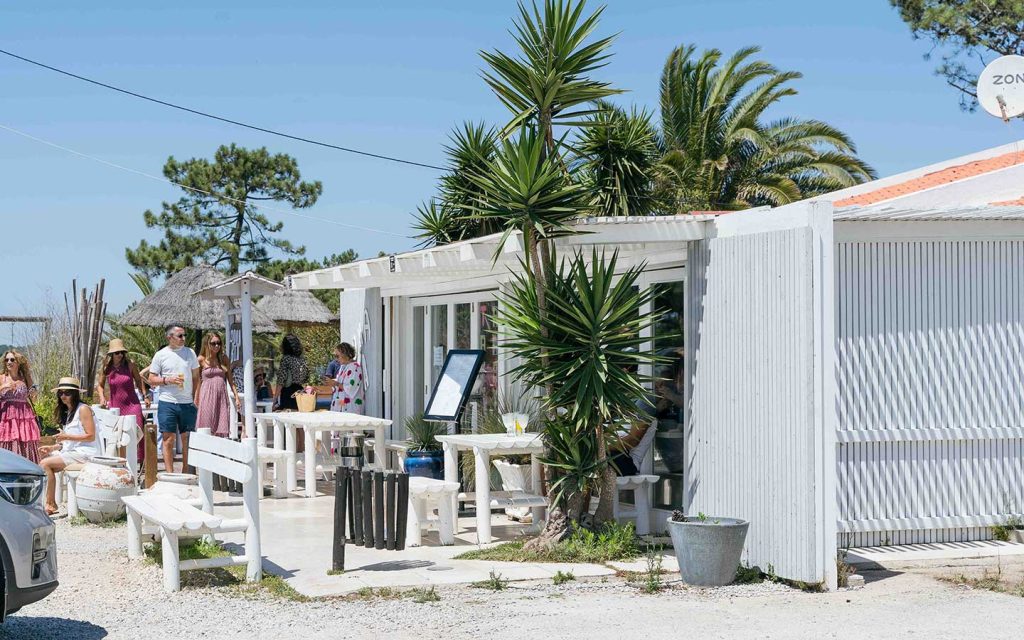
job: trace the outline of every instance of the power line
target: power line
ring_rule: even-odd
[[[380,229],[345,223],[334,220],[299,213],[258,203],[236,199],[182,184],[169,179],[113,163],[37,137],[5,125],[0,124],[0,128],[7,131],[36,142],[104,165],[175,186],[218,199],[305,219],[363,231],[378,233],[408,239],[408,236]]]
[[[369,157],[415,166],[442,171],[448,170],[443,167],[350,148],[277,131],[212,114],[155,98],[92,79],[1,49],[0,53],[36,66],[85,82],[137,98],[204,117],[265,133],[305,143]]]

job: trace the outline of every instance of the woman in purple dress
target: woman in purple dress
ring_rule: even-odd
[[[230,414],[231,408],[227,394],[229,387],[234,397],[236,407],[241,407],[237,390],[230,372],[230,362],[223,352],[223,343],[219,334],[215,332],[205,334],[199,359],[201,373],[198,384],[194,392],[196,405],[198,410],[196,424],[197,428],[210,428],[213,435],[224,437],[229,436]]]
[[[122,340],[115,338],[110,341],[95,391],[101,408],[118,409],[121,416],[134,416],[140,433],[145,423],[139,396],[144,397],[147,408],[150,403],[142,377],[138,368],[130,358]],[[138,461],[145,460],[145,440],[140,437],[138,445]],[[109,386],[109,396],[105,391]]]
[[[7,449],[35,463],[39,462],[39,447],[40,433],[35,413],[29,400],[36,396],[27,359],[21,354],[9,349],[3,356],[3,372],[0,376],[0,448]]]

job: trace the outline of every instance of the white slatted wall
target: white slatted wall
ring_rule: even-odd
[[[823,420],[819,410],[821,387],[815,383],[818,333],[815,306],[819,262],[815,263],[815,243],[821,241],[812,228],[806,227],[693,242],[689,255],[687,351],[690,383],[691,411],[687,437],[687,512],[747,518],[751,522],[745,549],[745,560],[766,569],[770,563],[781,577],[812,582],[827,581],[836,545],[823,534],[822,522],[836,514],[824,505],[822,476],[833,466],[821,467]]]
[[[1024,241],[903,241],[838,243],[836,258],[837,324],[838,484],[841,546],[861,546],[973,540],[991,537],[986,525],[1002,520],[1002,514],[1024,508]]]

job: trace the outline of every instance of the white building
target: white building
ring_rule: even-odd
[[[658,302],[674,312],[652,332],[650,347],[665,354],[686,345],[681,407],[669,406],[660,419],[655,465],[663,480],[656,490],[652,525],[657,529],[672,508],[751,519],[746,559],[794,580],[834,583],[836,547],[988,538],[988,526],[1024,509],[1024,271],[1024,146],[1011,144],[773,210],[647,218],[600,218],[580,222],[585,234],[558,240],[562,254],[585,244],[619,249],[623,267],[645,261],[644,285],[659,287]],[[446,348],[484,348],[488,353],[477,407],[495,392],[516,393],[504,373],[511,364],[495,343],[489,314],[523,251],[517,237],[501,247],[493,236],[301,274],[290,279],[294,289],[341,288],[343,338],[356,342],[369,375],[368,409],[397,421],[421,410]],[[664,337],[675,327],[682,328],[683,338]],[[472,428],[472,412],[462,427]]]

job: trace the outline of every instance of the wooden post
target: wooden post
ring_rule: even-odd
[[[364,531],[363,522],[363,504],[364,500],[363,495],[363,485],[360,471],[356,469],[352,469],[350,478],[352,487],[353,504],[351,512],[351,516],[353,531],[353,543],[358,546],[363,545],[363,535]]]
[[[395,549],[400,551],[405,549],[406,532],[409,504],[409,477],[407,473],[399,473],[397,479],[397,514],[395,528],[397,535]]]
[[[374,496],[374,543],[375,549],[382,550],[386,548],[385,529],[385,508],[384,479],[382,471],[375,471],[373,474]]]
[[[144,451],[144,462],[145,484],[146,488],[151,488],[157,482],[157,471],[159,454],[157,448],[157,427],[152,423],[146,423],[144,433],[145,442]]]
[[[338,467],[335,472],[335,492],[334,515],[332,570],[337,571],[344,571],[344,560],[346,536],[346,526],[347,488],[350,472],[348,468]]]
[[[374,548],[373,504],[373,471],[361,471],[361,477],[363,496],[363,508],[362,512],[363,524],[363,542],[365,548]]]
[[[262,492],[262,487],[258,479],[259,470],[258,451],[258,444],[254,434],[251,434],[242,441],[249,451],[250,465],[252,479],[243,489],[243,502],[247,527],[245,533],[245,555],[247,560],[246,581],[251,582],[259,582],[262,577],[261,539],[259,503]]]
[[[396,522],[396,501],[397,479],[395,473],[388,473],[386,477],[386,503],[385,507],[386,541],[386,548],[389,550],[395,550],[396,538],[395,526]]]

